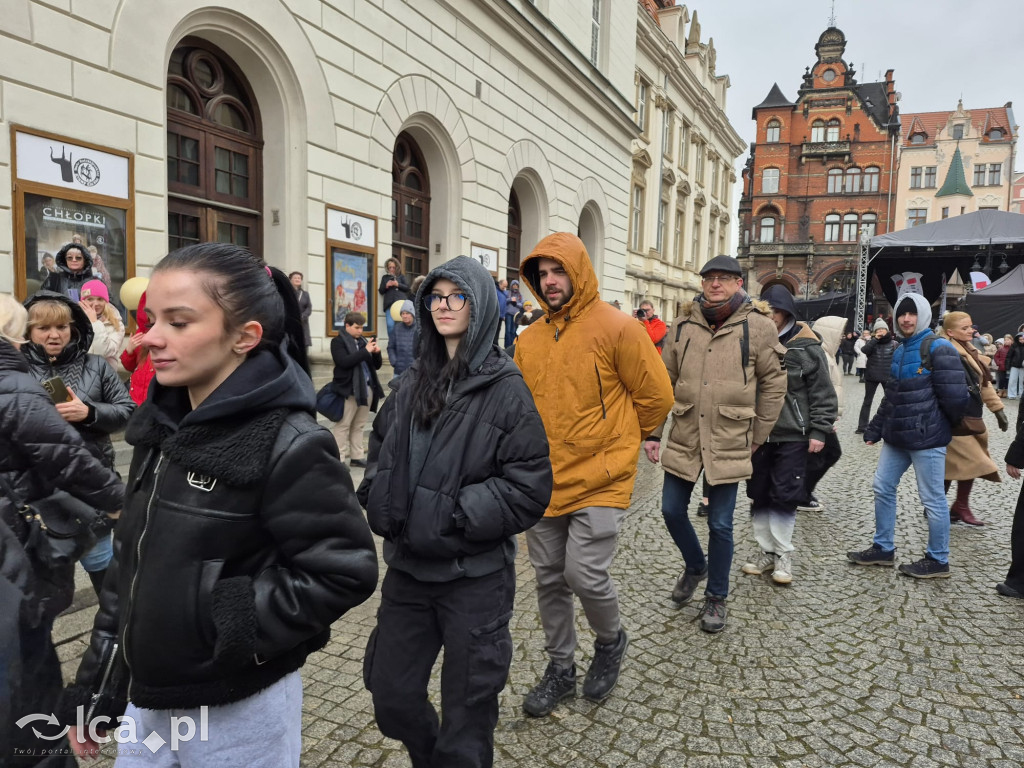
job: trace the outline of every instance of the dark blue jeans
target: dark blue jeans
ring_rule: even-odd
[[[708,487],[708,511],[709,543],[706,557],[688,515],[687,508],[695,484],[667,472],[664,477],[662,511],[667,527],[684,560],[687,572],[698,573],[708,568],[708,579],[705,594],[726,597],[729,589],[729,578],[733,553],[733,518],[738,486],[738,482]]]

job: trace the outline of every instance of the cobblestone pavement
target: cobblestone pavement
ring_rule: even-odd
[[[660,516],[661,470],[642,461],[633,504],[622,531],[614,572],[631,644],[616,692],[600,706],[579,698],[562,705],[547,719],[528,719],[520,711],[522,698],[544,670],[543,635],[537,615],[533,574],[523,550],[519,558],[519,588],[512,628],[515,650],[509,683],[501,697],[495,766],[591,766],[606,768],[698,766],[951,766],[1005,768],[1024,764],[1024,604],[997,595],[992,586],[1003,578],[1008,564],[1010,523],[1019,483],[977,483],[971,505],[986,527],[953,526],[951,537],[952,579],[917,582],[886,568],[861,568],[846,562],[844,552],[869,546],[873,531],[872,476],[879,452],[852,433],[863,390],[849,375],[846,379],[846,417],[839,428],[845,456],[818,487],[823,513],[798,513],[793,585],[786,587],[738,571],[755,546],[742,503],[735,519],[736,546],[727,629],[715,637],[701,632],[695,620],[699,601],[678,609],[667,599],[682,563]],[[410,764],[400,744],[382,737],[374,725],[370,695],[362,688],[361,661],[378,601],[377,596],[336,623],[331,643],[305,666],[304,767],[372,766],[402,768]],[[897,531],[898,562],[922,557],[927,531],[910,470],[900,489]],[[69,672],[75,665],[84,640],[66,627],[61,653]],[[579,663],[585,671],[592,654],[593,635],[581,622]],[[992,453],[1000,467],[1011,435],[992,434]],[[90,610],[61,621],[87,623]],[[1018,404],[1009,403],[1010,420],[1013,425]],[[706,542],[706,524],[696,526]]]

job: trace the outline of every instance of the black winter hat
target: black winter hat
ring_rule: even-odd
[[[775,284],[763,291],[760,298],[769,304],[773,310],[783,311],[796,320],[800,319],[795,303],[794,295],[786,288],[783,285]]]
[[[905,314],[910,313],[914,315],[918,314],[917,304],[915,302],[910,296],[907,296],[898,302],[894,315],[897,318]]]
[[[714,271],[730,273],[742,276],[743,272],[738,260],[733,257],[726,255],[719,255],[707,262],[701,269],[699,273],[702,277],[710,272]]]

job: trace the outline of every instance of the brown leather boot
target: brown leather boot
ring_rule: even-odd
[[[969,507],[968,500],[973,484],[973,480],[968,480],[964,481],[957,481],[957,490],[956,499],[951,508],[951,520],[955,513],[961,522],[973,526],[982,526],[986,523],[977,519]]]
[[[960,521],[960,516],[955,505],[954,505],[949,509],[950,524],[955,523]],[[948,495],[949,489],[953,481],[945,480],[944,483],[944,495]],[[927,517],[927,509],[925,512],[925,517]]]

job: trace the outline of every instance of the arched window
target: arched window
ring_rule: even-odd
[[[762,193],[769,194],[778,193],[779,189],[780,170],[776,168],[768,168],[763,170],[762,175]]]
[[[836,117],[828,121],[826,132],[826,142],[835,142],[839,141],[840,129],[840,122]]]
[[[392,256],[400,261],[411,282],[415,276],[425,273],[429,260],[429,235],[430,187],[426,164],[419,148],[412,136],[403,131],[396,139],[392,165]]]
[[[171,53],[166,86],[168,199],[168,247],[172,250],[192,243],[208,241],[232,242],[261,255],[262,186],[261,179],[263,142],[259,115],[251,89],[236,65],[218,48],[198,38],[186,38]]]
[[[510,192],[508,204],[507,239],[507,269],[506,278],[509,282],[519,278],[519,268],[521,259],[520,248],[522,237],[522,216],[518,196],[513,188]]]
[[[842,192],[843,176],[843,170],[839,168],[834,168],[829,170],[827,174],[828,182],[828,194],[838,194]]]
[[[775,218],[770,216],[761,217],[760,224],[760,235],[759,242],[764,243],[771,243],[775,242],[775,231],[776,225]]]
[[[858,215],[854,213],[843,215],[843,223],[842,240],[845,242],[856,242],[859,238]]]
[[[880,169],[877,167],[869,167],[864,170],[863,187],[863,192],[877,192],[879,188]]]
[[[825,125],[823,121],[819,120],[815,120],[812,124],[811,139],[812,142],[821,142],[825,141]]]
[[[926,139],[925,134],[917,132],[919,133],[914,133],[911,137],[911,144],[921,144],[925,143]]]
[[[873,213],[866,213],[861,218],[861,229],[868,237],[874,237],[876,233],[877,216]]]
[[[845,191],[848,193],[859,193],[861,186],[861,169],[853,167],[846,170],[845,179]]]
[[[825,218],[825,242],[838,242],[840,235],[840,214],[828,214]]]
[[[778,120],[773,119],[767,124],[766,133],[766,143],[778,143],[780,140],[780,133],[781,125]]]

